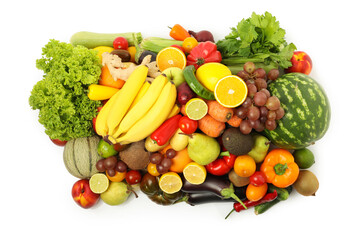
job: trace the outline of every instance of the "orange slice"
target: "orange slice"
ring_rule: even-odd
[[[174,47],[168,47],[163,49],[157,54],[156,61],[158,67],[161,72],[170,67],[177,67],[181,69],[184,69],[186,65],[186,57],[184,53],[179,49]]]
[[[236,107],[243,103],[247,96],[248,90],[246,83],[239,77],[235,75],[231,75],[223,78],[218,81],[215,87],[214,93],[215,97],[215,98],[221,105],[225,107],[232,108]]]

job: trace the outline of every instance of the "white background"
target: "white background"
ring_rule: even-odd
[[[218,238],[236,239],[314,239],[330,237],[345,239],[354,239],[359,236],[358,230],[359,202],[359,104],[359,44],[358,35],[359,13],[354,1],[242,1],[123,1],[9,1],[1,4],[0,24],[1,28],[0,46],[1,76],[0,95],[3,106],[0,120],[2,133],[0,187],[1,191],[0,217],[2,221],[0,239],[15,239],[25,238],[36,239],[123,239],[127,237],[134,239],[153,239],[158,238],[183,239]],[[156,205],[140,193],[138,200],[132,197],[123,205],[109,206],[101,202],[95,208],[84,210],[75,204],[71,196],[71,188],[76,179],[66,171],[62,158],[62,148],[53,145],[45,134],[42,126],[37,122],[38,112],[30,109],[28,99],[33,86],[43,75],[35,66],[36,59],[41,57],[41,48],[52,38],[68,42],[73,33],[83,30],[106,33],[140,31],[144,37],[151,36],[168,37],[168,27],[178,23],[189,29],[197,31],[205,29],[213,32],[216,41],[222,38],[242,19],[250,17],[253,11],[259,14],[269,11],[280,21],[280,26],[286,30],[287,41],[295,43],[298,49],[307,52],[313,60],[313,70],[310,75],[319,81],[326,91],[332,107],[331,125],[325,137],[312,147],[316,157],[316,163],[311,169],[319,179],[320,187],[316,197],[304,197],[294,192],[289,199],[262,215],[257,216],[250,210],[233,214],[228,220],[223,219],[233,206],[228,203],[210,204],[192,207],[184,203],[168,207]]]

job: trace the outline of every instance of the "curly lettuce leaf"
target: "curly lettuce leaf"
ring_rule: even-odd
[[[74,47],[70,44],[65,43],[54,40],[50,40],[48,44],[43,48],[42,57],[36,61],[37,68],[44,71],[44,78],[35,84],[31,92],[29,103],[32,109],[39,109],[39,121],[45,128],[45,132],[51,139],[69,140],[75,138],[90,136],[94,134],[91,121],[96,115],[98,106],[100,106],[100,101],[92,101],[87,96],[88,86],[93,83],[98,83],[99,77],[101,73],[101,67],[100,60],[94,51],[81,46]]]

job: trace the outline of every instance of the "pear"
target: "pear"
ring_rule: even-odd
[[[253,137],[254,141],[254,146],[248,154],[250,156],[254,159],[256,163],[261,163],[265,158],[267,154],[270,144],[270,142],[266,137],[259,134],[255,134]]]
[[[110,182],[110,184],[107,190],[100,195],[101,199],[107,204],[112,205],[118,205],[126,201],[128,198],[131,192],[129,189],[129,187],[126,183],[122,182]]]
[[[189,158],[201,165],[206,165],[212,162],[217,159],[220,153],[220,146],[218,142],[213,138],[201,133],[194,133],[190,135],[189,136],[189,140],[187,149],[188,151]]]

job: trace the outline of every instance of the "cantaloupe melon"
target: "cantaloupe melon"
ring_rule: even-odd
[[[101,158],[97,152],[97,147],[100,140],[99,136],[93,136],[91,137],[86,137],[73,139],[67,142],[64,148],[63,157],[64,162],[65,166],[69,173],[78,178],[84,179],[89,178],[94,174],[98,172],[96,168],[96,164]]]

